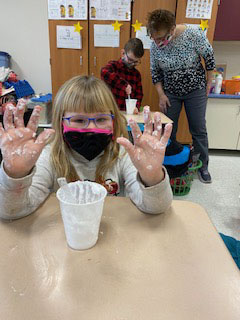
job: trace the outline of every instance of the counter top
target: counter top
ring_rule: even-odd
[[[236,95],[222,94],[214,94],[212,93],[208,95],[208,98],[212,98],[227,99],[240,99],[240,95]]]

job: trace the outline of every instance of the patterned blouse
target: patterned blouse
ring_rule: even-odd
[[[197,89],[203,89],[206,85],[206,77],[205,70],[201,62],[201,56],[204,60],[206,70],[213,70],[215,67],[215,62],[213,49],[203,31],[199,28],[190,26],[186,26],[186,29],[176,38],[170,41],[168,45],[159,49],[153,40],[150,51],[151,71],[153,85],[159,82],[162,83],[164,90],[172,94],[179,96],[185,95]]]

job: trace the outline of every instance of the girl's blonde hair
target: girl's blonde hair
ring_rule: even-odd
[[[52,142],[52,150],[51,157],[52,163],[56,171],[58,177],[65,177],[68,182],[82,179],[78,175],[74,167],[71,163],[69,157],[69,148],[63,138],[62,119],[65,113],[66,112],[105,113],[114,114],[113,127],[113,141],[109,144],[100,160],[96,169],[95,178],[96,182],[101,183],[103,182],[107,170],[113,166],[119,155],[119,145],[116,141],[116,138],[120,136],[128,137],[126,127],[126,120],[119,110],[114,98],[108,86],[101,80],[92,76],[76,76],[64,83],[59,90],[54,100],[53,108],[52,123],[55,133]]]

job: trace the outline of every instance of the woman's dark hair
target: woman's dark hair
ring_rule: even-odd
[[[131,52],[133,53],[135,57],[140,58],[144,55],[144,51],[143,44],[141,40],[137,38],[132,38],[125,44],[124,49],[126,53]]]
[[[147,20],[147,29],[148,33],[150,36],[159,31],[162,30],[170,31],[176,24],[176,22],[175,15],[171,12],[167,10],[162,9],[158,9],[148,13]]]

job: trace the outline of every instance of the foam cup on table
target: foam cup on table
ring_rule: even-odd
[[[57,192],[57,197],[60,202],[60,206],[65,233],[68,245],[73,249],[80,250],[88,249],[94,246],[98,239],[99,228],[103,210],[103,206],[107,191],[103,186],[94,182],[84,181],[76,181],[62,186]],[[69,198],[69,188],[72,196]]]

